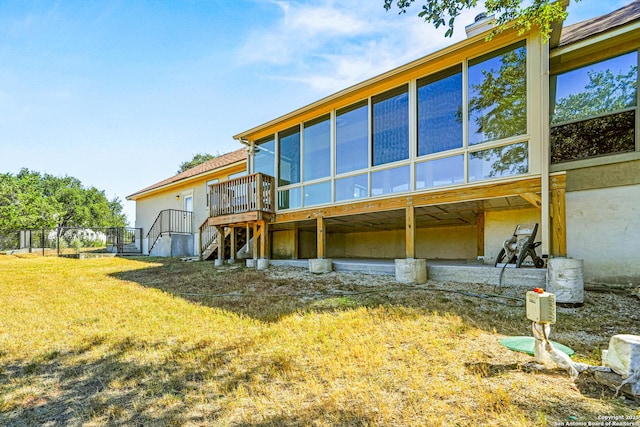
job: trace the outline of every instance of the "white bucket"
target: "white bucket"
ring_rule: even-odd
[[[555,294],[557,303],[572,304],[584,304],[583,259],[560,258],[549,258],[547,265],[547,286],[546,291]]]

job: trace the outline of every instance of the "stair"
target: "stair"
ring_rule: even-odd
[[[218,235],[216,235],[211,242],[202,253],[202,260],[209,260],[216,259],[218,255]],[[247,237],[246,228],[242,227],[238,227],[236,234],[236,248],[243,248],[247,243]],[[224,239],[224,258],[227,259],[231,258],[231,240],[229,237],[230,229],[226,229]],[[233,258],[237,258],[237,255]]]

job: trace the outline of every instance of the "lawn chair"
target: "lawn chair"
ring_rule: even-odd
[[[529,256],[536,268],[540,268],[544,267],[544,260],[535,253],[535,248],[539,246],[542,242],[534,242],[537,233],[538,224],[518,224],[511,238],[504,241],[503,246],[496,259],[495,266],[507,266],[520,268],[524,260]]]

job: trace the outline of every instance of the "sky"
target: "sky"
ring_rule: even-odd
[[[71,176],[122,201],[131,226],[135,220],[135,202],[125,201],[126,196],[175,174],[180,164],[198,153],[222,154],[243,147],[231,137],[338,91],[450,45],[465,38],[464,28],[483,8],[466,11],[457,20],[454,36],[446,39],[443,28],[435,29],[418,17],[419,5],[405,14],[384,11],[383,0],[235,0],[135,1],[121,0],[0,0],[0,173],[17,173],[23,168],[59,176]],[[571,0],[568,24],[601,15],[628,4],[630,0],[582,0],[577,4]]]

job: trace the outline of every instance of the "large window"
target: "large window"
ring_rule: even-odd
[[[463,93],[462,88],[462,65],[457,66],[418,80],[417,84],[418,148],[418,156],[426,155],[462,147],[463,143],[462,100]]]
[[[469,61],[468,74],[469,109],[469,127],[468,135],[470,145],[526,134],[527,127],[526,64],[526,47],[523,41]]]
[[[408,88],[406,85],[372,98],[373,142],[373,166],[375,166],[397,161],[409,159],[409,127]]]
[[[493,178],[523,174],[528,172],[528,152],[527,143],[519,143],[511,145],[503,146],[469,153],[469,176],[468,178],[470,182]]]
[[[392,88],[355,99],[353,104],[334,110],[327,109],[287,129],[279,129],[275,136],[257,142],[254,172],[264,172],[277,177],[278,209],[295,209],[405,193],[520,175],[539,170],[538,165],[530,168],[527,114],[527,41],[523,40],[478,57],[464,58],[442,70],[434,70],[415,79],[394,83]],[[627,102],[615,107],[616,129],[634,129],[635,113],[635,82],[632,91],[619,89],[628,97]],[[579,120],[593,120],[592,115],[560,118],[557,107],[553,124],[568,133]],[[575,77],[568,75],[565,82],[563,76],[556,77],[557,85],[567,92]],[[627,71],[629,80],[635,80],[637,75],[635,68]],[[600,120],[606,112],[597,112]],[[638,62],[635,56],[628,63]]]
[[[284,210],[285,209],[293,209],[302,207],[301,194],[301,187],[296,187],[298,188],[294,188],[278,191],[278,209]]]
[[[635,150],[635,121],[637,98],[637,68],[638,56],[636,51],[551,77],[551,162],[555,163]]]
[[[300,182],[300,131],[298,126],[279,133],[279,163],[278,161],[279,178],[278,185],[283,186]]]
[[[368,174],[361,174],[361,175],[346,177],[347,178],[336,179],[335,183],[336,195],[336,201],[342,201],[368,197]]]
[[[399,192],[405,192],[410,190],[410,169],[409,165],[379,171],[371,173],[371,195],[375,196]]]
[[[271,176],[275,176],[275,169],[274,165],[275,161],[275,140],[273,136],[257,141],[254,156],[254,173],[262,173]]]
[[[326,115],[318,119],[308,122],[304,124],[304,181],[308,181],[316,179],[330,176],[331,170],[331,137],[330,139],[331,129],[330,116]]]
[[[323,182],[304,186],[304,206],[309,206],[330,203],[332,199],[331,182],[329,181],[325,181]]]
[[[368,167],[368,102],[364,101],[336,112],[336,174],[348,172]]]
[[[458,155],[419,163],[416,164],[416,189],[427,188],[464,183],[464,155]]]

